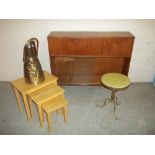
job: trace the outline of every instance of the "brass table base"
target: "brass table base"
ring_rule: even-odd
[[[120,119],[116,116],[116,108],[120,103],[117,97],[116,98],[116,94],[117,90],[112,90],[111,97],[112,98],[106,98],[103,104],[104,105],[96,105],[101,108],[103,107],[109,102],[114,104],[114,115],[116,120]]]

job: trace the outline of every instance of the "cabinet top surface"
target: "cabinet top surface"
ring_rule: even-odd
[[[134,37],[130,32],[124,31],[119,31],[103,32],[92,32],[88,31],[90,32],[82,31],[84,32],[80,31],[69,32],[65,31],[67,32],[63,31],[55,31],[51,32],[48,36],[48,38],[53,37],[62,37],[66,38],[64,37],[77,38],[89,38],[93,37],[91,38],[98,37],[96,38],[109,37]]]

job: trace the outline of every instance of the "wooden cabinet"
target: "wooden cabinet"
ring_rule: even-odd
[[[131,33],[127,32],[51,32],[48,36],[48,45],[50,61],[51,68],[51,72],[58,77],[58,84],[72,84],[87,85],[100,84],[101,75],[110,72],[115,72],[122,73],[128,76],[128,74],[134,41],[134,37]]]

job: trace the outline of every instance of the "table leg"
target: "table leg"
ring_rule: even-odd
[[[42,129],[44,126],[44,118],[42,108],[39,106],[37,106],[38,110],[38,114],[40,122],[40,125]]]
[[[59,109],[56,111],[58,115],[63,114],[62,110],[60,109]]]
[[[31,118],[33,118],[33,113],[32,104],[33,104],[32,100],[28,97],[29,106],[30,108]]]
[[[15,95],[17,101],[18,107],[20,112],[22,112],[22,108],[20,100],[19,93],[15,87],[13,87]]]
[[[66,124],[68,119],[67,114],[67,105],[65,105],[63,109],[64,113],[64,121]]]
[[[51,131],[51,123],[52,125],[51,113],[47,113],[48,128],[50,134]]]
[[[31,121],[31,117],[28,104],[27,98],[26,94],[22,94],[24,106],[25,106],[25,110],[27,115],[28,121]]]

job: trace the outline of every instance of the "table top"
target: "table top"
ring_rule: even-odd
[[[39,105],[51,99],[57,97],[55,96],[59,96],[64,93],[64,89],[59,86],[55,84],[49,84],[48,86],[44,87],[33,92],[26,94],[38,105]]]
[[[58,78],[51,74],[46,71],[44,71],[45,80],[41,83],[40,83],[36,86],[32,84],[31,86],[31,84],[27,84],[25,81],[24,77],[17,79],[18,80],[11,81],[11,83],[13,86],[14,87],[21,93],[30,93],[47,85],[51,83],[52,83],[56,82]]]
[[[122,74],[118,73],[106,73],[108,74],[104,74],[101,78],[101,80],[102,84],[111,89],[124,89],[126,88],[130,85],[130,81],[128,77]]]
[[[55,31],[51,32],[48,36],[48,38],[53,37],[65,37],[69,38],[67,37],[72,38],[100,38],[107,37],[105,38],[109,37],[107,38],[111,37],[109,38],[113,37],[111,38],[116,37],[134,37],[130,32],[126,31],[111,31],[107,32],[106,30],[106,32],[102,31],[95,31],[97,32],[93,31],[71,31],[73,32],[67,31]]]
[[[68,102],[62,95],[60,95],[56,97],[49,100],[43,104],[42,103],[42,108],[48,113],[56,110],[61,108],[63,106],[69,103]]]

